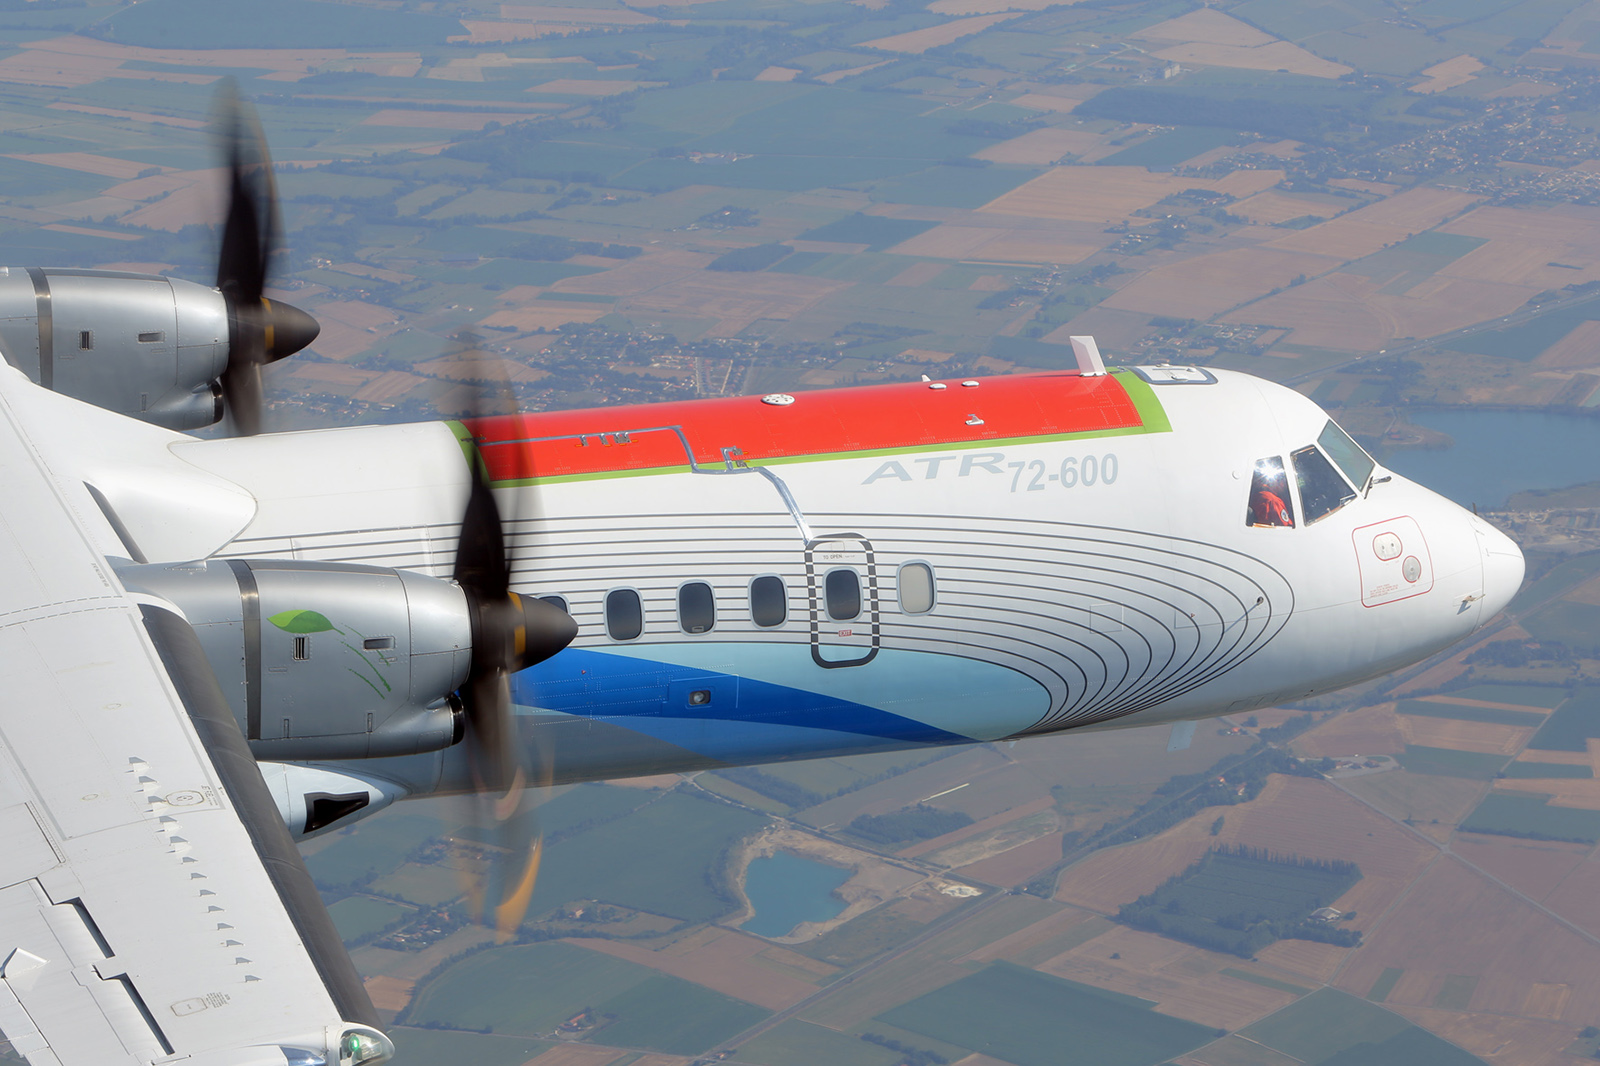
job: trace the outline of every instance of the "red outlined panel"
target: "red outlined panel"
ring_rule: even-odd
[[[1434,582],[1431,555],[1418,523],[1410,516],[1401,516],[1356,528],[1351,532],[1360,575],[1362,604],[1369,608],[1414,597],[1430,591]]]
[[[731,458],[750,462],[791,457],[912,448],[1142,427],[1141,415],[1121,383],[1111,376],[1084,377],[1068,372],[986,378],[967,386],[960,380],[908,383],[795,393],[791,402],[768,402],[756,396],[494,417],[469,423],[494,481],[625,472],[692,465],[720,467]]]

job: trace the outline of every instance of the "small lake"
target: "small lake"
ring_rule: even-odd
[[[1456,444],[1443,450],[1395,449],[1381,459],[1383,464],[1463,505],[1489,509],[1502,506],[1510,495],[1524,490],[1560,488],[1600,480],[1600,419],[1540,412],[1468,410],[1413,412],[1410,417],[1413,423],[1448,434]]]
[[[783,937],[803,922],[824,921],[833,918],[843,911],[846,904],[832,893],[851,877],[852,871],[798,856],[788,852],[780,851],[768,857],[758,857],[750,862],[743,887],[754,908],[754,916],[741,925],[741,929],[765,937]]]

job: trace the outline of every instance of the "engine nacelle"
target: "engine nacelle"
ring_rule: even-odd
[[[216,383],[227,363],[230,344],[228,307],[217,289],[169,277],[110,271],[49,268],[0,268],[0,348],[6,359],[42,386],[113,411],[179,431],[215,424],[223,415],[222,392]]]
[[[126,588],[165,599],[180,609],[192,626],[258,760],[356,759],[411,754],[444,749],[459,740],[464,724],[454,693],[466,679],[473,649],[467,596],[457,584],[401,570],[289,560],[216,560],[200,563],[127,565],[117,571]]]

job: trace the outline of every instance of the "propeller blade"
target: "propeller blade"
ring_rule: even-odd
[[[228,198],[218,259],[216,284],[228,307],[230,350],[220,381],[226,409],[234,434],[249,436],[260,432],[262,397],[261,366],[304,349],[321,331],[313,317],[292,305],[264,298],[272,257],[280,239],[278,200],[268,147],[255,110],[239,94],[237,83],[230,78],[217,90],[214,125],[228,172]]]
[[[538,817],[539,797],[554,778],[548,743],[534,743],[538,715],[518,717],[511,701],[510,676],[559,652],[576,636],[577,626],[566,612],[541,600],[524,597],[510,590],[512,560],[506,542],[505,521],[480,458],[475,463],[460,529],[453,578],[465,589],[472,611],[473,661],[468,677],[460,692],[466,723],[464,741],[475,784],[476,822],[499,856],[479,870],[467,889],[476,920],[493,927],[501,943],[515,935],[532,900],[543,855],[543,839]],[[470,410],[481,418],[491,406],[516,408],[502,362],[485,357],[471,341],[461,355],[462,377],[473,385]],[[539,754],[539,767],[529,756],[530,746]]]

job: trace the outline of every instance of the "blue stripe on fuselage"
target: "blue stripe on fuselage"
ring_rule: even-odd
[[[833,696],[709,670],[570,647],[547,662],[519,673],[512,679],[512,699],[516,705],[611,721],[615,724],[715,757],[734,759],[757,752],[794,750],[796,754],[828,750],[961,743],[974,739],[906,717]]]

